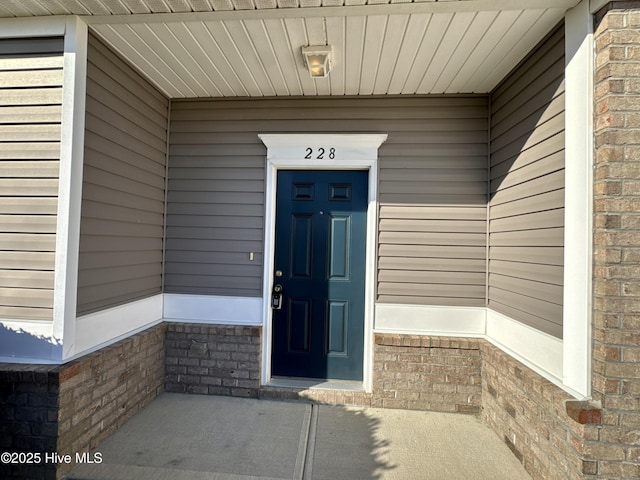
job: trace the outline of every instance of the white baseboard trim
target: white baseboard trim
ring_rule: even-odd
[[[377,303],[375,307],[375,320],[374,333],[388,333],[467,337],[479,337],[485,335],[486,315],[486,307],[463,307],[416,305],[386,304]]]
[[[65,362],[96,350],[139,332],[162,321],[163,296],[160,294],[142,299],[94,313],[78,317],[76,321],[76,329],[75,342],[68,357],[64,359]]]
[[[485,339],[514,358],[560,387],[568,391],[566,386],[562,383],[563,371],[563,341],[557,338],[534,329],[512,319],[491,309],[487,309],[487,327]],[[577,392],[569,392],[575,396]]]
[[[177,294],[164,294],[164,320],[168,322],[200,323],[209,324],[255,326],[263,325],[262,319],[263,299],[259,297],[245,297]]]

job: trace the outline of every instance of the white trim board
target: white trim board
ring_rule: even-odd
[[[86,92],[88,26],[77,17],[67,17],[64,45],[64,64],[59,185],[56,236],[56,247],[53,314],[54,336],[62,340],[62,361],[66,361],[77,352],[76,338],[76,316],[82,191]]]
[[[578,398],[584,398],[584,395],[571,389],[568,385],[563,384],[563,341],[557,338],[539,331],[510,318],[491,309],[487,309],[487,327],[485,339],[523,364],[564,390]]]
[[[424,335],[464,337],[483,337],[486,330],[486,307],[462,307],[389,304],[375,303],[375,322],[374,331],[378,333],[394,333]]]
[[[374,315],[377,229],[378,149],[387,138],[387,134],[263,134],[258,136],[267,147],[267,156],[265,182],[265,226],[263,288],[263,308],[262,312],[264,320],[261,383],[268,384],[271,380],[271,330],[272,312],[269,300],[273,284],[275,241],[276,187],[277,173],[279,169],[295,169],[336,170],[343,169],[368,171],[368,203],[367,218],[365,274],[365,326],[363,374],[363,385],[366,391],[371,391],[372,386],[373,356],[373,319]],[[324,154],[321,154],[320,148],[324,149]]]
[[[565,75],[565,214],[563,316],[563,360],[562,382],[568,388],[588,397],[591,393],[592,321],[591,317],[592,297],[592,268],[593,248],[592,244],[593,154],[593,80],[594,76],[593,31],[592,17],[589,11],[589,0],[583,0],[580,4],[568,12],[565,21],[565,56],[566,60]]]
[[[76,321],[75,344],[71,355],[65,361],[76,358],[99,349],[135,334],[163,321],[163,294],[153,296],[78,317]]]
[[[176,294],[164,294],[164,320],[170,322],[198,323],[211,324],[262,326],[262,319],[263,299],[259,297],[246,297]]]

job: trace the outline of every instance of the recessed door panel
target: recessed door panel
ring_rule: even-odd
[[[331,356],[348,356],[348,341],[349,305],[347,301],[330,301],[327,308],[328,312],[327,327],[328,327],[327,338],[327,354]]]
[[[311,303],[311,299],[291,299],[288,303],[288,349],[289,353],[309,353],[310,339]]]
[[[290,277],[295,278],[311,278],[313,248],[312,239],[313,230],[312,215],[307,213],[294,213],[291,217],[291,256],[290,267],[291,265]]]
[[[330,221],[329,246],[328,263],[329,261],[329,278],[336,280],[338,279],[347,280],[349,272],[350,246],[350,232],[351,228],[350,221],[350,215],[331,215]]]

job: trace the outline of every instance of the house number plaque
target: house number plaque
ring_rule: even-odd
[[[326,148],[321,147],[315,149],[308,146],[305,150],[305,154],[304,159],[315,159],[322,160],[326,158],[334,160],[336,157],[336,150],[334,147]]]

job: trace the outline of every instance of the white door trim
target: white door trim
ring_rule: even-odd
[[[267,157],[265,179],[265,236],[264,245],[262,362],[261,383],[265,385],[271,382],[271,357],[272,313],[270,302],[273,279],[275,240],[276,181],[278,169],[351,170],[368,170],[368,202],[366,242],[367,246],[365,271],[365,327],[363,373],[363,389],[370,393],[372,386],[374,306],[377,221],[377,200],[378,148],[387,138],[387,134],[260,134],[260,138],[267,147]]]

